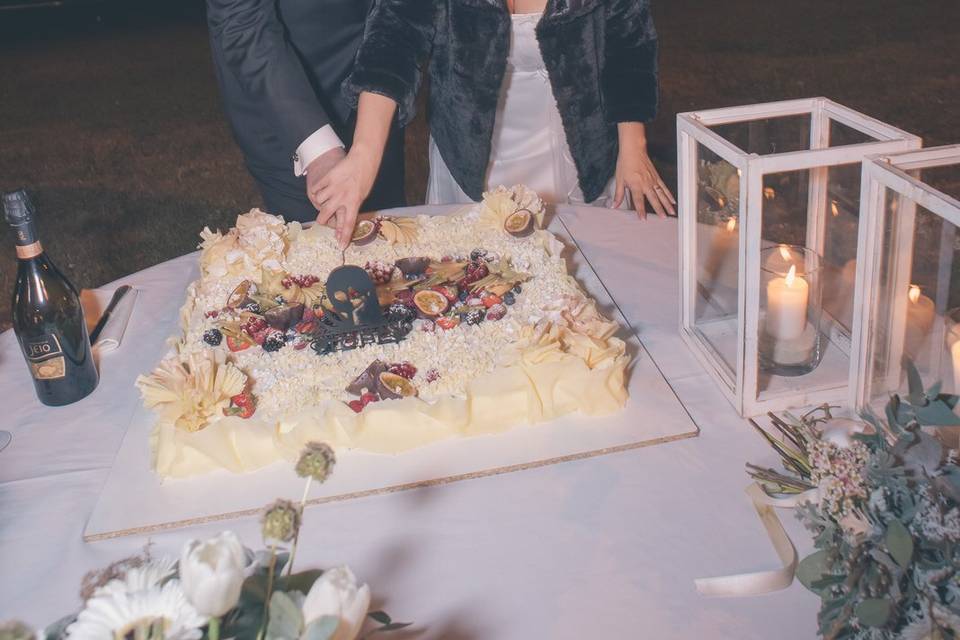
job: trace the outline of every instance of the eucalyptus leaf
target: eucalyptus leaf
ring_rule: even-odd
[[[905,526],[898,520],[894,519],[889,522],[886,533],[885,542],[887,548],[890,554],[900,567],[906,570],[911,560],[914,549],[914,544],[912,536]]]
[[[308,571],[299,572],[283,578],[278,581],[278,588],[283,591],[298,591],[305,594],[309,592],[314,582],[324,573],[320,570],[306,570]]]
[[[799,563],[796,572],[797,579],[807,588],[815,593],[819,593],[818,589],[813,586],[815,582],[822,579],[828,572],[828,554],[827,550],[822,549],[802,559]]]
[[[71,614],[59,619],[57,621],[46,627],[40,635],[46,640],[58,640],[66,636],[66,628],[77,619],[77,614]]]
[[[327,615],[319,618],[311,622],[305,629],[301,640],[330,640],[336,632],[339,622],[339,617]]]
[[[930,401],[936,400],[940,396],[942,389],[942,380],[935,383],[927,390],[926,395],[927,400]]]
[[[890,616],[892,608],[892,604],[889,600],[880,598],[869,598],[863,600],[857,604],[854,610],[855,614],[862,624],[874,627],[880,627],[887,623]]]
[[[938,399],[914,410],[917,419],[921,425],[930,426],[960,426],[960,417],[952,410],[950,406]]]
[[[384,611],[379,610],[377,611],[370,612],[366,615],[372,619],[382,625],[386,625],[391,623],[392,621],[391,617]]]
[[[909,392],[908,397],[909,402],[916,405],[923,404],[926,400],[926,394],[925,394],[921,377],[917,368],[910,358],[904,358],[903,362],[903,366],[906,371]]]
[[[279,591],[272,593],[269,609],[269,620],[266,631],[266,640],[297,640],[303,627],[303,617],[300,609],[288,595]]]
[[[918,430],[912,443],[907,446],[902,455],[904,466],[915,471],[922,471],[932,475],[940,466],[943,455],[942,444],[935,438]]]

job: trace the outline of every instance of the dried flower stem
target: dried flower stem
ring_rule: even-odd
[[[298,545],[299,533],[299,526],[294,535],[291,551],[286,574],[289,577],[292,573],[293,567]],[[308,476],[305,485],[304,491],[300,502],[299,509],[301,518],[300,519],[302,524],[302,518],[311,485],[313,480],[313,476]]]
[[[272,595],[277,555],[277,544],[275,541],[271,546],[271,555],[268,574],[268,580],[264,605],[261,627],[258,634],[258,640],[263,640],[269,616],[269,606]]]

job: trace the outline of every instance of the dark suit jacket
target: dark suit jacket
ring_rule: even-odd
[[[352,104],[362,90],[380,93],[398,101],[401,123],[409,120],[413,113],[413,101],[425,57],[430,56],[430,130],[451,173],[467,195],[479,201],[484,187],[497,108],[508,55],[511,20],[504,0],[378,0],[354,70],[344,87]],[[615,171],[618,152],[617,122],[648,121],[655,115],[658,97],[657,40],[648,0],[549,0],[536,32],[586,201],[597,198]]]
[[[352,127],[348,125],[350,110],[341,93],[341,84],[351,71],[372,0],[206,0],[212,53],[225,107],[236,137],[244,151],[251,169],[284,167],[292,173],[292,156],[299,145],[311,134],[326,124],[331,124],[345,142],[349,141]]]

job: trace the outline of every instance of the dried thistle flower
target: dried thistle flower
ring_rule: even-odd
[[[336,462],[335,452],[328,444],[319,442],[310,442],[305,446],[295,467],[296,473],[303,478],[311,478],[315,481],[322,483],[329,477]]]
[[[24,623],[16,620],[12,620],[0,624],[0,640],[36,640],[36,632]]]
[[[130,570],[144,566],[150,559],[148,547],[143,554],[132,556],[116,561],[101,569],[87,572],[82,579],[80,594],[81,599],[85,601],[93,597],[96,591],[110,582],[117,579],[123,579]]]
[[[267,507],[262,518],[262,534],[265,542],[289,542],[295,537],[300,525],[300,512],[296,504],[288,500],[279,499]]]

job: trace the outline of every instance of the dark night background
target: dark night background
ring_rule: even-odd
[[[19,12],[0,11],[0,190],[28,187],[38,207],[42,240],[56,263],[78,287],[92,287],[194,249],[202,226],[229,228],[236,214],[258,204],[259,199],[222,115],[209,57],[201,0],[126,0]],[[955,0],[722,0],[653,0],[661,46],[662,110],[650,128],[651,154],[669,185],[675,180],[674,115],[679,111],[819,95],[825,96],[922,136],[928,146],[960,141],[957,118],[960,97],[959,2]],[[422,202],[426,179],[426,128],[421,118],[408,132],[408,196],[412,204]],[[11,232],[5,230],[8,252],[0,261],[0,327],[9,326],[9,296],[16,271]]]

